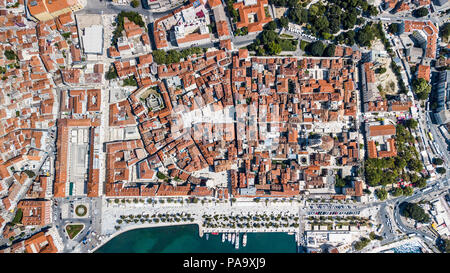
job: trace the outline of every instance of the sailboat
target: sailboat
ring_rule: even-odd
[[[232,238],[231,233],[227,233],[227,239],[230,243],[231,240],[231,236]]]
[[[243,238],[243,244],[242,244],[244,248],[246,246],[247,242],[247,233],[244,233]]]
[[[235,249],[239,249],[239,245],[240,237],[238,232],[236,235],[236,240]]]
[[[222,235],[222,244],[225,240],[225,238],[226,236],[224,232]]]
[[[231,242],[233,245],[235,242],[235,235],[233,232]]]

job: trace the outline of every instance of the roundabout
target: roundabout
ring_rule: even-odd
[[[87,209],[85,205],[78,205],[77,207],[76,205],[75,211],[76,215],[80,217],[82,217],[86,215],[87,211]]]

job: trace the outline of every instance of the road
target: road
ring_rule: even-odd
[[[413,102],[413,106],[417,107],[417,117],[415,117],[418,122],[418,130],[415,130],[421,133],[420,134],[424,148],[428,155],[428,158],[422,158],[425,167],[427,166],[434,157],[443,157],[445,160],[445,164],[448,170],[450,156],[446,153],[442,153],[442,151],[447,151],[447,146],[443,140],[440,134],[432,123],[431,114],[428,108],[429,103],[427,103],[426,109],[423,109],[421,105],[421,101],[417,100],[415,97],[411,87],[412,85],[412,79],[410,70],[408,65],[406,61],[400,53],[399,48],[405,48],[403,41],[396,36],[388,33],[389,40],[396,53],[398,58],[402,61],[403,70],[402,75],[403,80],[407,86],[408,91],[408,95]],[[437,148],[437,153],[433,155],[430,151],[435,151],[435,149],[431,149],[426,132],[432,132],[434,139],[434,144],[439,146],[435,148]],[[394,41],[397,40],[397,43]]]
[[[61,238],[65,248],[62,252],[86,252],[94,247],[99,241],[96,235],[101,232],[101,215],[102,203],[101,198],[77,197],[69,197],[65,198],[59,198],[55,201],[53,209],[53,216],[54,224]],[[83,224],[84,226],[83,230],[73,239],[70,240],[65,230],[65,226],[72,223],[77,224]],[[79,204],[83,204],[88,207],[88,211],[84,217],[77,217],[74,213],[74,208]],[[62,210],[63,206],[68,208],[68,215],[62,215]],[[83,239],[86,239],[86,244],[82,244]]]
[[[449,180],[447,176],[445,179],[440,180],[430,184],[428,187],[423,189],[411,196],[405,197],[401,197],[396,200],[394,209],[394,219],[396,224],[402,232],[407,233],[405,234],[413,233],[421,237],[426,241],[434,245],[436,242],[437,237],[430,233],[427,233],[421,230],[414,229],[404,224],[401,218],[400,212],[399,205],[404,202],[411,202],[417,199],[423,198],[426,195],[430,195],[449,190],[447,185]],[[424,191],[431,186],[432,190],[430,191]]]
[[[442,25],[445,21],[443,20],[439,17],[434,16],[434,17],[429,16],[420,18],[417,18],[410,15],[406,15],[402,16],[397,14],[383,13],[378,15],[373,18],[375,20],[379,20],[387,23],[390,22],[400,22],[404,20],[425,21],[431,21],[436,25]]]

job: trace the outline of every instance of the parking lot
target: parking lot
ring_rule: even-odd
[[[311,205],[307,206],[307,210],[306,214],[309,215],[360,215],[361,211],[357,206],[351,205],[329,205],[331,204],[325,205],[326,204],[322,205]]]

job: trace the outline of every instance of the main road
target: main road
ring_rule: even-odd
[[[427,233],[421,230],[411,228],[404,224],[401,218],[400,211],[400,204],[404,202],[410,202],[417,199],[424,197],[425,195],[429,195],[437,193],[441,193],[449,188],[443,185],[447,185],[449,180],[446,176],[444,179],[435,182],[426,188],[425,188],[411,196],[405,197],[401,197],[396,200],[394,210],[394,220],[401,231],[402,231],[408,234],[412,233],[422,237],[426,241],[435,245],[437,237],[435,235]],[[433,191],[426,191],[430,186]]]

